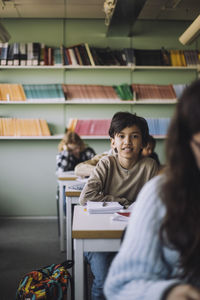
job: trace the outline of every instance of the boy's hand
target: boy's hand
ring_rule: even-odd
[[[183,284],[185,285],[178,285],[171,289],[167,295],[165,299],[166,300],[200,300],[200,290],[196,288],[191,285],[187,284]]]

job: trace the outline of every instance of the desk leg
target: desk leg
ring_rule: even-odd
[[[83,245],[84,241],[81,239],[74,239],[74,262],[75,288],[75,300],[83,300],[84,298],[84,262],[83,249]]]
[[[71,260],[72,258],[72,201],[71,197],[66,197],[66,250],[67,260]]]
[[[64,201],[65,197],[64,199],[65,188],[60,182],[59,184],[59,218],[60,234],[60,250],[62,253],[65,249],[64,240],[64,218],[63,209]]]

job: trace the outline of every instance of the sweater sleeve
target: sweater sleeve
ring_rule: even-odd
[[[90,176],[95,167],[99,161],[103,156],[108,155],[103,153],[104,154],[98,154],[94,156],[90,159],[78,164],[75,168],[75,175],[79,176],[84,177]]]
[[[105,182],[108,176],[108,174],[110,170],[109,160],[105,159],[101,159],[98,163],[95,169],[93,170],[87,183],[83,189],[79,198],[79,201],[81,205],[85,205],[87,201],[95,201],[99,202],[108,201],[113,201],[125,203],[127,200],[124,198],[117,197],[113,195],[109,194],[104,194],[104,190]]]
[[[63,151],[58,153],[56,157],[56,169],[59,173],[59,171],[62,172],[66,171],[71,170],[73,169],[71,160],[71,156],[70,156],[68,151],[64,150]]]
[[[84,153],[84,157],[83,161],[86,161],[92,159],[96,154],[94,150],[92,148],[88,147],[82,152]]]
[[[104,290],[107,300],[115,299],[116,300],[150,300],[160,300],[165,290],[179,281],[172,278],[172,275],[164,263],[161,256],[161,249],[163,249],[159,239],[159,232],[160,224],[165,212],[165,208],[161,203],[158,193],[158,187],[161,176],[157,176],[148,182],[143,188],[139,194],[134,206],[125,236],[119,252],[113,261],[111,266],[105,283]],[[175,250],[167,249],[167,262],[173,267],[176,263],[178,258],[178,254]]]

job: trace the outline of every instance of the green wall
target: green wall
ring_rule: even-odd
[[[56,216],[56,204],[55,197],[56,193],[55,158],[59,140],[33,140],[0,140],[0,167],[2,176],[0,182],[0,216]],[[183,46],[178,42],[178,37],[189,24],[185,22],[172,22],[138,21],[133,28],[133,38],[123,37],[106,38],[106,27],[103,20],[73,20],[41,19],[37,20],[25,19],[9,19],[1,21],[12,35],[10,42],[24,42],[35,41],[42,42],[50,46],[58,46],[63,44],[67,46],[85,42],[92,46],[96,46],[116,48],[131,47],[149,49],[165,47],[169,49],[199,49],[199,39],[189,47]],[[108,85],[126,83],[154,83],[158,84],[181,83],[188,83],[197,78],[197,72],[193,70],[138,70],[134,72],[127,70],[45,70],[0,70],[0,82],[11,83],[62,83],[103,84]],[[95,104],[80,105],[48,104],[15,105],[17,104],[0,105],[0,116],[31,118],[45,118],[48,123],[53,134],[62,134],[69,118],[96,118],[111,118],[116,111],[127,111],[134,112],[145,117],[172,117],[175,105],[132,105],[123,103],[123,105],[117,104],[111,105]],[[109,148],[109,140],[87,140],[85,141],[99,153]],[[165,163],[164,146],[164,140],[157,140],[156,150],[162,162]]]

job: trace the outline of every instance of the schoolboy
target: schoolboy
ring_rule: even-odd
[[[124,207],[128,207],[135,201],[137,196],[143,185],[155,175],[157,174],[158,168],[157,163],[152,159],[148,157],[142,157],[141,153],[144,146],[146,146],[149,133],[147,123],[145,119],[128,112],[118,112],[112,117],[109,133],[111,140],[111,145],[116,155],[109,155],[105,156],[100,160],[90,176],[80,196],[80,204],[85,205],[87,201],[117,201]],[[103,295],[103,286],[111,261],[116,253],[94,252],[86,252],[85,257],[91,267],[94,278],[92,288],[92,300],[100,300],[105,299]]]
[[[160,161],[158,156],[156,152],[155,151],[156,142],[155,138],[151,135],[149,135],[148,140],[146,147],[143,148],[142,154],[143,156],[147,156],[153,158],[158,164],[159,167],[160,165]]]

